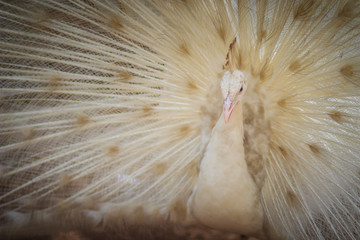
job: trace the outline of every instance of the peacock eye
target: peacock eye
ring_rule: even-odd
[[[241,93],[243,91],[243,87],[241,87],[239,93]]]

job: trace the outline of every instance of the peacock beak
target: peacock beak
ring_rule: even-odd
[[[235,105],[237,104],[233,104],[233,103],[230,99],[229,93],[224,101],[224,105],[223,106],[224,111],[225,123],[227,123],[228,122],[230,118]]]

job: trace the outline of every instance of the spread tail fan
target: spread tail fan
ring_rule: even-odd
[[[354,0],[342,1],[253,1],[249,0],[233,1],[162,1],[62,0],[0,1],[0,202],[0,233],[7,236],[32,234],[32,229],[45,232],[61,229],[118,229],[122,235],[133,226],[143,225],[164,226],[175,224],[187,226],[201,225],[188,209],[188,201],[197,182],[201,161],[209,149],[213,129],[221,116],[223,100],[219,82],[226,70],[235,67],[248,75],[248,87],[243,100],[243,150],[248,171],[256,186],[264,216],[263,229],[268,239],[357,239],[360,234],[360,3]],[[217,176],[225,180],[229,176]]]

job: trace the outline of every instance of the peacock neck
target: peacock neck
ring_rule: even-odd
[[[261,231],[262,227],[262,209],[259,203],[258,195],[258,191],[254,182],[249,174],[245,160],[243,142],[243,132],[242,105],[240,101],[234,109],[231,117],[226,124],[223,113],[214,128],[203,159],[200,166],[200,170],[197,184],[190,200],[190,209],[192,214],[198,221],[207,226],[233,232],[238,232],[244,234],[254,234]]]
[[[232,114],[228,122],[226,124],[224,118],[224,112],[221,117],[218,121],[218,126],[214,128],[214,132],[217,131],[223,132],[222,137],[226,140],[228,140],[223,144],[228,144],[241,150],[243,149],[243,138],[244,134],[243,125],[243,114],[242,103],[241,101],[237,103],[237,104],[233,110]],[[234,146],[235,142],[236,143],[240,144],[238,146]],[[242,153],[244,152],[243,150]]]

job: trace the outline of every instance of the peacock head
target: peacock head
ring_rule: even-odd
[[[226,71],[223,76],[220,85],[221,90],[224,100],[223,108],[224,110],[225,122],[228,122],[235,107],[241,99],[247,88],[247,80],[245,75],[242,71],[238,70],[234,70],[233,72],[229,71]]]

